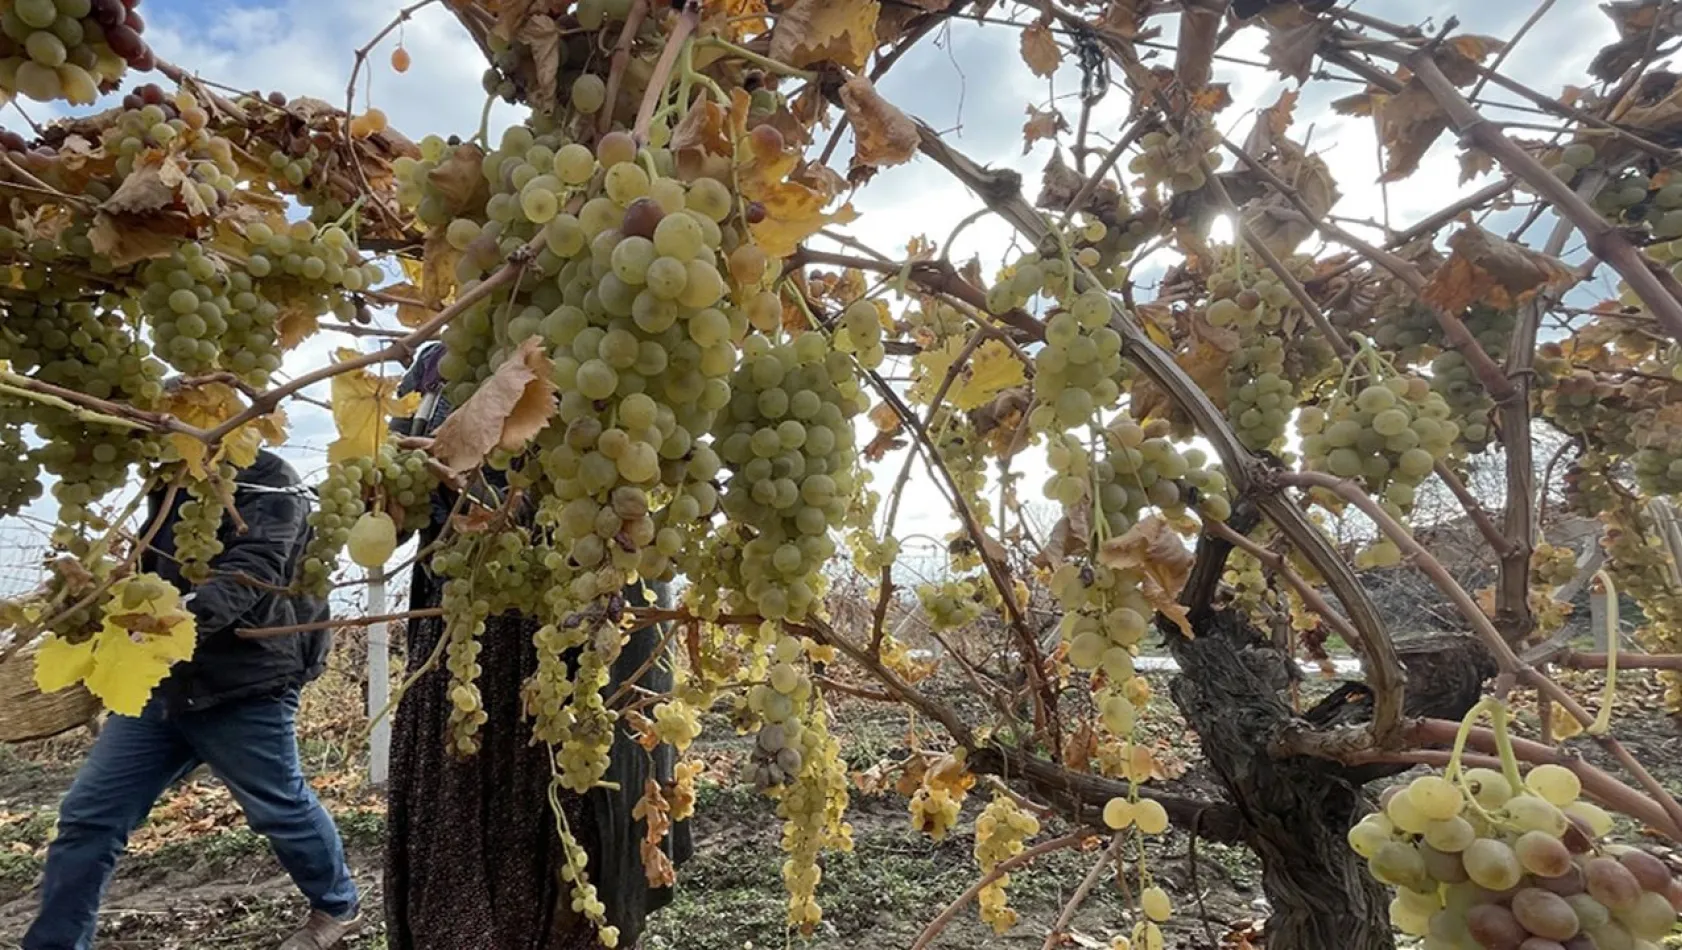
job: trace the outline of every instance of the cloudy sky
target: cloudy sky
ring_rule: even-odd
[[[218,0],[146,0],[147,38],[161,57],[226,85],[342,101],[356,48],[389,22],[401,4],[395,0],[277,0],[271,3]],[[1024,155],[1021,132],[1026,106],[1056,104],[1074,125],[1078,115],[1079,70],[1067,64],[1050,82],[1036,78],[1020,63],[1016,27],[956,20],[896,65],[879,87],[888,100],[944,131],[952,143],[980,162],[1022,170],[1030,196],[1053,147],[1043,141]],[[1326,107],[1332,99],[1360,91],[1357,83],[1312,81],[1304,91],[1292,134],[1300,139],[1311,126],[1311,146],[1329,161],[1344,197],[1335,212],[1349,219],[1383,221],[1399,229],[1491,179],[1461,185],[1451,137],[1445,136],[1411,180],[1384,191],[1375,186],[1379,160],[1370,120],[1336,115]],[[401,32],[415,65],[401,76],[387,66],[390,41],[375,54],[357,103],[365,108],[365,91],[409,137],[472,133],[484,104],[478,50],[440,5],[421,10]],[[921,234],[939,241],[979,204],[938,167],[922,159],[884,172],[852,200],[863,215],[847,232],[890,255],[901,253],[910,237]],[[1504,72],[1551,95],[1570,82],[1583,83],[1587,61],[1614,35],[1607,19],[1589,0],[1557,2],[1510,56]],[[1467,31],[1508,37],[1535,7],[1531,2],[1457,3],[1362,0],[1359,10],[1394,21],[1438,24],[1451,6]],[[1215,79],[1231,83],[1236,103],[1219,117],[1224,132],[1241,140],[1259,107],[1272,103],[1290,84],[1257,67],[1221,61]],[[306,474],[320,470],[332,429],[325,412],[295,404],[289,454]],[[991,266],[1010,248],[1009,229],[985,219],[967,229],[950,255],[957,261],[976,253]],[[951,525],[927,488],[906,508],[899,534],[944,534]],[[1093,113],[1093,131],[1114,134],[1128,105],[1119,84]],[[1263,36],[1247,29],[1222,51],[1240,60],[1260,60]],[[297,353],[287,369],[307,368],[346,338],[324,333],[325,339]],[[517,110],[498,104],[491,117],[494,129],[518,120]],[[1492,116],[1524,122],[1550,122],[1535,114],[1496,110]],[[42,121],[55,113],[32,104],[31,115]],[[5,111],[0,125],[18,126],[16,113]],[[843,142],[835,161],[844,162],[851,145]],[[1171,64],[1173,54],[1157,52],[1158,61]],[[1172,17],[1161,21],[1172,41]],[[0,545],[16,542],[15,526]],[[1003,3],[992,14],[1011,13]]]

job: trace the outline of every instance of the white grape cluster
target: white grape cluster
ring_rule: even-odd
[[[1488,447],[1497,437],[1494,414],[1495,403],[1460,351],[1448,348],[1439,354],[1431,365],[1430,388],[1444,398],[1459,426],[1458,445],[1468,452],[1478,452]],[[1467,329],[1477,340],[1483,350],[1498,360],[1503,359],[1516,318],[1512,311],[1478,305],[1469,309],[1462,318]]]
[[[1244,251],[1235,246],[1222,255],[1222,266],[1208,279],[1209,302],[1204,313],[1211,327],[1236,331],[1238,344],[1227,366],[1228,415],[1245,447],[1255,450],[1274,448],[1282,442],[1290,416],[1296,407],[1299,388],[1287,367],[1286,337],[1293,330],[1289,318],[1302,316],[1288,288],[1274,271],[1265,267],[1247,267]],[[1286,262],[1300,281],[1313,275],[1313,260],[1299,257]]]
[[[1111,299],[1102,291],[1090,290],[1077,296],[1071,306],[1052,315],[1046,324],[1045,345],[1035,355],[1034,390],[1036,405],[1030,412],[1029,423],[1036,432],[1059,432],[1086,425],[1098,414],[1113,409],[1119,400],[1120,385],[1126,378],[1128,365],[1121,359],[1122,338],[1109,324],[1112,313]]]
[[[1641,850],[1599,842],[1612,828],[1612,819],[1600,808],[1579,798],[1582,789],[1576,775],[1562,766],[1542,764],[1518,781],[1493,769],[1469,769],[1456,781],[1430,774],[1387,792],[1382,813],[1371,814],[1349,831],[1350,846],[1367,861],[1374,878],[1397,889],[1390,916],[1400,931],[1421,938],[1427,950],[1654,950],[1675,924],[1682,891],[1664,862]]]
[[[985,609],[981,591],[987,581],[969,577],[957,577],[934,583],[919,584],[915,592],[919,603],[930,626],[937,631],[953,630],[964,627],[978,619]]]
[[[1322,406],[1305,406],[1299,415],[1303,454],[1311,469],[1358,481],[1397,514],[1411,509],[1417,487],[1432,471],[1436,463],[1447,456],[1461,430],[1448,404],[1425,380],[1415,377],[1394,376],[1358,386],[1344,385]]]
[[[223,551],[224,545],[219,536],[225,513],[224,504],[216,486],[209,480],[190,479],[186,485],[187,499],[180,504],[173,530],[175,553],[183,578],[194,584],[202,584],[210,578],[210,562]],[[235,471],[232,465],[221,464],[215,476],[231,496]]]
[[[231,141],[208,127],[210,113],[185,89],[171,99],[155,84],[146,84],[123,97],[123,109],[112,125],[103,130],[101,140],[105,147],[117,155],[117,172],[124,176],[131,174],[140,155],[148,150],[177,150],[188,159],[199,197],[208,208],[217,208],[237,186],[235,178],[239,171]]]
[[[21,425],[0,425],[0,516],[13,516],[41,495],[40,463],[23,438]],[[10,418],[21,415],[22,406],[18,403],[9,400],[0,402],[0,413]]]
[[[1140,153],[1129,161],[1129,170],[1138,175],[1149,188],[1166,185],[1174,192],[1194,191],[1203,187],[1206,182],[1205,163],[1212,169],[1219,169],[1223,157],[1214,150],[1220,143],[1221,133],[1205,121],[1188,122],[1185,131],[1153,131],[1139,137]]]
[[[1002,862],[1021,853],[1027,840],[1040,833],[1040,822],[1034,815],[1024,810],[1010,796],[998,795],[976,820],[974,853],[982,874],[990,874]],[[1003,934],[1016,925],[1020,916],[1008,903],[1006,888],[1010,881],[1010,874],[1004,873],[989,881],[976,896],[981,919],[991,925],[996,934]]]
[[[885,358],[883,338],[884,331],[878,309],[874,303],[868,300],[859,300],[848,306],[842,314],[834,333],[834,347],[837,352],[853,355],[864,369],[874,369],[880,366]]]
[[[777,813],[784,821],[781,845],[787,855],[781,873],[789,895],[787,918],[789,925],[810,937],[823,916],[815,894],[823,871],[817,860],[825,850],[852,850],[851,827],[844,819],[849,799],[850,780],[836,740],[828,730],[825,706],[819,697],[808,705],[804,727],[789,746],[799,750],[803,763],[797,775],[788,775],[788,784],[772,792],[779,797]]]
[[[115,85],[130,67],[144,72],[155,67],[155,58],[142,35],[145,23],[134,8],[140,0],[9,0],[0,6],[0,89],[9,94],[20,93],[41,103],[62,99],[74,105],[93,105],[100,93]]]
[[[799,712],[811,701],[813,689],[811,680],[804,666],[804,647],[799,639],[784,634],[779,636],[772,648],[772,660],[765,681],[750,687],[747,699],[748,707],[762,722],[756,737],[755,747],[744,771],[744,779],[762,791],[784,785],[801,774],[805,759],[802,751],[804,732]]]
[[[859,482],[852,419],[868,408],[869,400],[859,385],[853,359],[829,348],[822,334],[810,331],[778,345],[756,335],[743,341],[743,363],[732,379],[730,404],[713,432],[719,455],[731,468],[721,504],[735,530],[721,539],[740,538],[741,544],[720,544],[716,555],[726,559],[715,573],[733,578],[728,588],[746,598],[746,606],[766,619],[803,618],[823,594],[821,569],[837,552],[831,530],[843,522]]]
[[[329,465],[322,482],[316,489],[316,506],[308,518],[312,533],[301,562],[296,582],[304,592],[323,599],[331,589],[333,573],[337,566],[339,553],[343,550],[358,519],[366,509],[362,487],[374,469],[373,459],[356,458]]]

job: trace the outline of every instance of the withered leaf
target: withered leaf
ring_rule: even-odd
[[[1084,555],[1088,550],[1088,540],[1091,535],[1092,502],[1089,496],[1083,495],[1075,505],[1066,509],[1065,513],[1054,526],[1043,549],[1035,555],[1034,564],[1055,571],[1066,560]]]
[[[1330,28],[1331,21],[1318,17],[1305,16],[1295,22],[1287,24],[1268,23],[1267,30],[1269,37],[1263,51],[1269,65],[1283,76],[1303,82],[1309,78],[1317,51]]]
[[[455,148],[454,152],[428,174],[428,181],[452,216],[471,210],[482,209],[489,196],[488,185],[482,171],[484,154],[476,144],[462,143]]]
[[[1481,150],[1474,148],[1467,148],[1460,154],[1459,161],[1461,172],[1459,180],[1460,185],[1466,184],[1480,175],[1488,173],[1494,169],[1495,165],[1493,157]]]
[[[1475,225],[1467,225],[1447,240],[1453,252],[1443,266],[1438,269],[1422,294],[1425,300],[1454,314],[1473,303],[1486,303],[1498,309],[1509,309],[1545,287],[1564,284],[1571,278],[1571,271],[1559,260],[1497,237]]]
[[[1020,51],[1022,59],[1037,76],[1048,77],[1054,73],[1062,61],[1062,50],[1053,36],[1046,22],[1039,20],[1021,31],[1020,42]]]
[[[1060,211],[1067,207],[1078,195],[1086,180],[1080,173],[1065,163],[1060,149],[1055,149],[1042,171],[1042,182],[1041,189],[1035,200],[1035,207]],[[1073,209],[1079,211],[1085,208]]]
[[[88,231],[88,237],[94,251],[110,260],[111,265],[119,269],[142,260],[169,257],[181,244],[181,234],[144,226],[145,221],[125,223],[129,220],[98,211]]]
[[[454,472],[466,472],[478,468],[493,450],[517,451],[548,424],[555,406],[555,387],[552,377],[552,364],[543,350],[540,336],[528,337],[473,394],[463,405],[455,409],[438,429],[428,451]]]
[[[878,0],[795,0],[780,13],[772,32],[769,53],[771,58],[798,68],[830,62],[855,70],[862,68],[875,46],[875,27],[880,11]]]
[[[1057,134],[1068,130],[1068,123],[1059,110],[1053,108],[1042,110],[1031,104],[1027,106],[1028,118],[1023,127],[1023,135],[1024,139],[1023,154],[1028,154],[1035,143],[1041,140],[1055,138]]]
[[[670,145],[680,178],[691,181],[706,176],[728,181],[733,151],[724,109],[709,98],[704,97],[696,100],[673,133]]]
[[[856,74],[839,88],[839,96],[854,130],[855,148],[852,165],[855,170],[861,167],[883,167],[905,163],[916,153],[920,137],[916,126],[904,113],[881,96],[867,77]]]
[[[1186,609],[1175,600],[1189,575],[1194,558],[1181,539],[1165,519],[1153,515],[1138,522],[1120,536],[1103,541],[1097,557],[1101,564],[1116,570],[1138,570],[1143,576],[1140,590],[1155,609],[1175,622],[1189,636],[1191,632]]]
[[[560,27],[551,16],[533,15],[520,24],[517,39],[529,48],[532,58],[532,72],[536,85],[527,91],[529,103],[534,109],[544,113],[552,112],[557,104],[557,83],[561,62],[563,34]]]

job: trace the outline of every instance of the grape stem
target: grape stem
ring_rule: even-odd
[[[683,8],[667,37],[665,45],[651,75],[635,119],[632,134],[638,145],[647,145],[649,138],[649,130],[656,107],[666,94],[679,55],[687,46],[700,21],[700,0],[686,0]]]
[[[597,115],[597,137],[605,135],[611,130],[614,108],[625,71],[628,67],[631,52],[637,34],[648,14],[652,0],[632,0],[627,16],[614,47],[605,88],[604,106]]]
[[[342,135],[346,154],[351,157],[363,195],[371,200],[388,222],[401,233],[408,230],[392,208],[377,198],[361,161],[356,160],[356,143],[351,131],[350,119],[354,112],[355,88],[359,76],[372,50],[394,31],[398,30],[419,10],[431,4],[437,0],[420,0],[398,10],[392,20],[354,53],[353,67],[346,84],[345,107],[342,123]]]
[[[757,53],[717,36],[707,36],[698,39],[695,45],[721,49],[736,57],[758,66],[768,71],[809,82],[817,81],[817,73],[798,69]]]
[[[443,616],[443,608],[424,608],[408,611],[344,618],[337,618],[307,623],[281,626],[237,629],[236,635],[244,639],[262,639],[318,630],[356,627],[394,621],[429,618]]]
[[[66,411],[84,422],[134,430],[176,433],[209,442],[211,433],[185,423],[168,413],[146,411],[121,403],[111,402],[8,371],[0,371],[0,393],[6,393]]]

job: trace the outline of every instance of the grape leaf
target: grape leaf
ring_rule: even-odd
[[[548,424],[555,407],[555,385],[552,378],[553,365],[543,350],[540,336],[528,337],[467,400],[440,425],[428,451],[456,473],[476,470],[493,450],[517,451]]]
[[[420,401],[420,394],[412,393],[399,399],[395,393],[401,378],[376,375],[363,367],[331,377],[331,407],[339,437],[327,446],[329,462],[339,462],[358,457],[372,457],[387,438],[388,418],[413,414]],[[335,359],[342,361],[357,358],[355,350],[339,349]]]
[[[1152,607],[1178,625],[1188,636],[1192,635],[1186,608],[1175,600],[1189,575],[1194,558],[1179,536],[1163,517],[1152,515],[1139,521],[1121,535],[1104,541],[1100,546],[1097,558],[1099,563],[1116,570],[1137,570],[1142,576],[1140,591]]]
[[[396,315],[399,322],[404,326],[412,328],[419,327],[437,314],[437,310],[426,305],[422,300],[422,292],[418,286],[408,281],[383,287],[376,292],[380,295],[396,300]],[[405,273],[409,270],[410,262],[405,259]]]
[[[182,607],[177,590],[156,574],[138,574],[122,579],[112,586],[99,633],[81,644],[71,644],[55,636],[46,640],[36,658],[35,678],[38,686],[49,693],[80,681],[114,713],[138,717],[155,688],[177,662],[191,658],[198,642],[194,614]]]
[[[479,147],[471,143],[462,143],[435,168],[426,175],[433,193],[442,200],[445,211],[452,216],[482,208],[489,196],[489,187],[482,171],[484,155]],[[443,229],[435,229],[441,234]]]
[[[83,681],[94,668],[94,642],[92,638],[79,642],[72,642],[55,635],[50,635],[43,639],[35,655],[35,682],[38,688],[47,693],[57,692]]]
[[[1068,124],[1061,112],[1055,109],[1041,110],[1031,104],[1027,106],[1028,118],[1023,127],[1023,135],[1024,139],[1023,154],[1028,154],[1035,143],[1041,140],[1054,138],[1059,133],[1068,130]]]
[[[1020,53],[1023,60],[1035,74],[1044,77],[1049,77],[1056,71],[1062,60],[1062,51],[1052,34],[1046,22],[1040,19],[1021,31],[1020,40]]]
[[[769,53],[771,58],[798,68],[829,62],[855,70],[862,69],[876,44],[875,29],[880,11],[878,0],[794,0],[778,17],[772,32]]]
[[[876,168],[902,164],[915,155],[919,141],[919,135],[915,125],[904,113],[881,96],[866,76],[858,75],[847,80],[839,89],[839,96],[854,130],[855,150],[851,163],[855,176],[861,168]]]
[[[1262,51],[1269,65],[1285,77],[1305,83],[1310,77],[1314,60],[1321,42],[1330,30],[1331,21],[1309,14],[1300,7],[1280,5],[1269,9],[1265,15],[1268,40]]]
[[[557,105],[557,85],[561,64],[563,33],[554,18],[543,15],[535,15],[527,18],[520,24],[516,39],[527,46],[532,57],[532,73],[535,79],[535,86],[527,91],[529,104],[541,113],[551,113]]]
[[[1453,252],[1445,263],[1437,269],[1422,295],[1425,300],[1453,313],[1475,303],[1482,302],[1498,309],[1508,309],[1527,299],[1543,288],[1562,285],[1571,279],[1571,271],[1559,260],[1497,237],[1475,225],[1468,225],[1447,239]]]
[[[277,409],[239,427],[223,439],[214,456],[204,442],[192,436],[172,433],[166,437],[193,477],[200,479],[208,477],[210,464],[224,460],[242,469],[254,463],[262,442],[277,445],[285,441],[286,414]],[[202,429],[213,428],[242,412],[246,407],[238,392],[230,385],[220,382],[201,382],[188,385],[172,386],[165,394],[160,408],[184,422]]]

